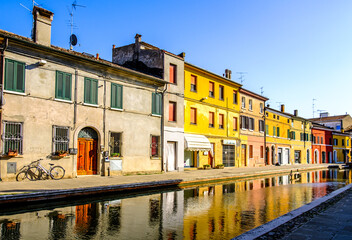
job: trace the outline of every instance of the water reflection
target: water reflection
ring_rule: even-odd
[[[351,170],[339,171],[335,170],[317,171],[306,173],[293,173],[289,175],[254,179],[247,181],[239,181],[222,184],[215,184],[207,186],[201,186],[173,191],[121,199],[100,201],[46,210],[15,214],[0,217],[1,239],[144,239],[229,239],[258,226],[329,193],[351,182]]]

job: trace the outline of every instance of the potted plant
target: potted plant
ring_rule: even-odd
[[[223,169],[224,167],[224,165],[223,164],[220,164],[216,165],[216,168],[219,169]]]
[[[59,150],[61,151],[56,151],[54,154],[54,156],[61,157],[65,157],[66,156],[68,152],[63,150]]]
[[[14,157],[18,155],[18,151],[16,150],[9,149],[7,155],[7,156],[12,157]]]
[[[204,164],[203,167],[205,169],[211,169],[211,166],[208,164]]]
[[[111,157],[120,157],[120,153],[111,153]]]

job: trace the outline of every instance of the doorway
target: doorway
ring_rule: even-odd
[[[247,145],[243,144],[241,146],[241,166],[244,167],[242,166],[247,166],[246,161],[247,163],[246,159],[247,161],[246,149]]]
[[[167,158],[167,171],[175,171],[176,169],[176,142],[167,142],[167,149],[168,153]]]
[[[97,174],[97,169],[98,163],[97,165],[98,154],[97,156],[98,148],[98,136],[95,130],[91,129],[93,128],[84,128],[79,132],[78,137],[78,144],[77,167],[77,175],[92,175]]]
[[[278,148],[278,162],[281,166],[282,162],[282,148]]]

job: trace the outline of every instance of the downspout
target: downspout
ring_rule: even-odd
[[[74,98],[74,108],[73,125],[73,129],[71,130],[75,131],[76,127],[77,117],[77,89],[78,75],[78,71],[76,67],[75,69],[75,77]],[[77,177],[77,162],[74,160],[78,158],[78,155],[73,155],[72,160],[72,165],[75,173],[75,177]],[[73,148],[75,148],[76,138],[75,140],[73,136]]]
[[[104,79],[104,87],[103,104],[103,142],[104,150],[102,158],[102,163],[103,170],[101,175],[104,176],[105,176],[105,156],[104,152],[108,150],[106,148],[105,150],[106,144],[106,82]],[[110,171],[109,169],[108,172]]]
[[[168,84],[165,84],[165,86],[162,92],[161,107],[162,111],[161,112],[161,141],[160,139],[161,147],[161,156],[162,162],[161,171],[166,172],[166,159],[164,157],[164,123],[164,96],[167,89]]]
[[[5,61],[5,57],[4,53],[6,50],[8,46],[8,38],[5,38],[3,47],[0,50],[1,50],[0,55],[1,53],[1,64],[0,68],[2,71],[0,75],[1,81],[0,79],[0,84],[1,90],[0,88],[1,96],[1,102],[0,109],[2,109],[2,106],[4,102],[3,96],[4,84],[5,65],[4,63]],[[4,135],[2,133],[3,126],[2,128],[2,113],[0,116],[0,136]],[[2,181],[1,174],[1,161],[0,164],[0,181]],[[0,144],[1,149],[0,150],[0,154],[2,151],[2,144]]]
[[[263,114],[264,122],[264,140],[265,156],[265,165],[269,165],[267,150],[266,141],[266,135],[267,137],[266,133],[267,135],[266,130],[266,112],[265,101],[264,104],[264,116]]]

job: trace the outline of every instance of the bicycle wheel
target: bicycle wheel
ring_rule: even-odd
[[[26,176],[26,170],[24,170],[22,171],[18,173],[17,173],[16,177],[16,181],[23,181],[27,179]]]
[[[35,167],[31,167],[27,170],[26,175],[27,179],[29,179],[31,181],[35,181],[39,179],[40,179],[41,175],[41,170],[39,168]]]
[[[63,178],[65,174],[65,170],[60,166],[54,166],[51,170],[50,172],[51,178],[55,180],[59,180]]]

